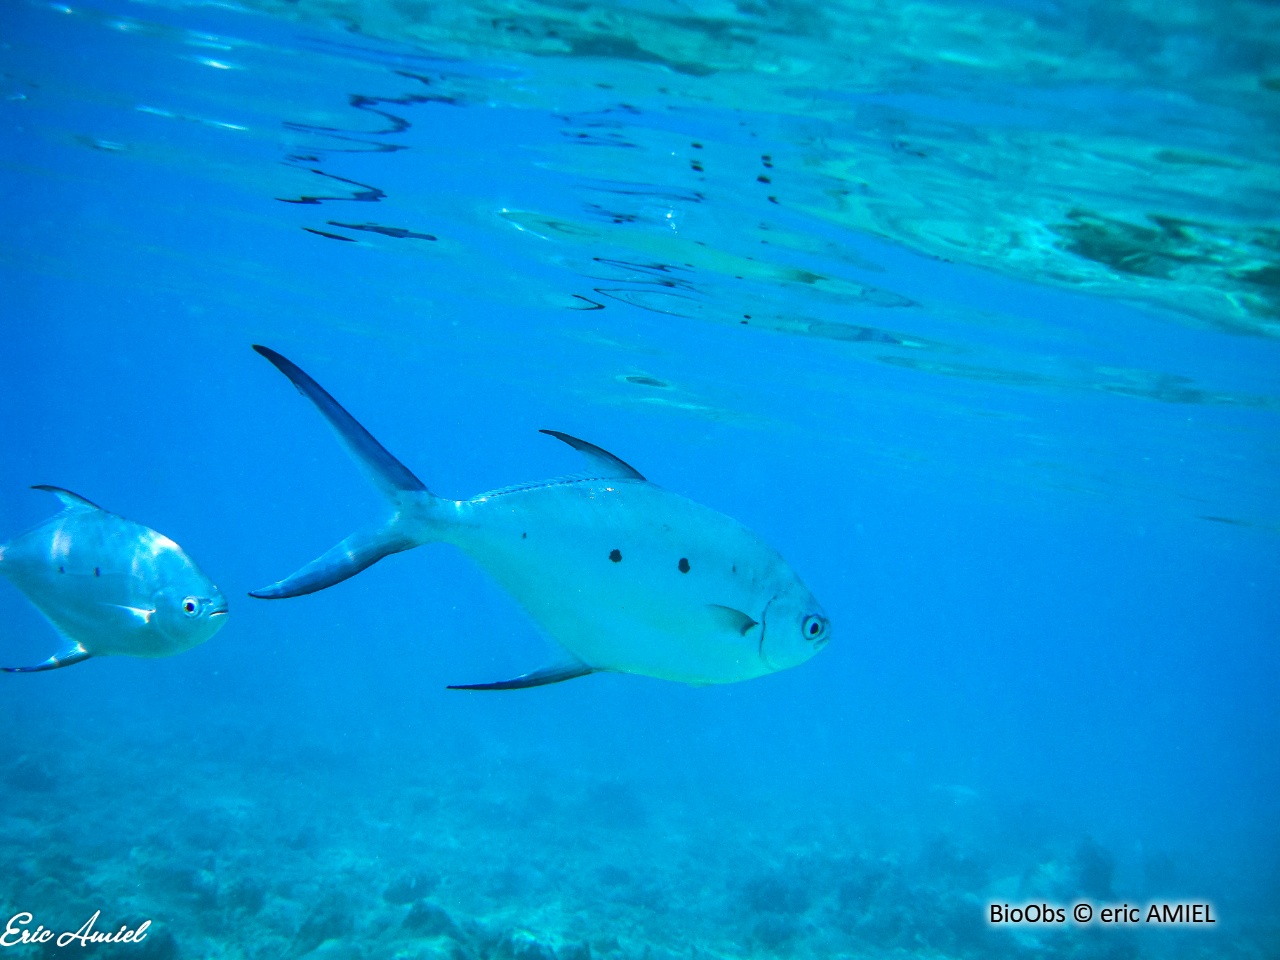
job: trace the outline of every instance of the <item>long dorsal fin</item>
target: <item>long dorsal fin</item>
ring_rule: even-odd
[[[623,460],[595,445],[559,431],[543,429],[539,432],[556,438],[575,448],[585,456],[592,466],[608,472],[602,474],[602,478],[630,479],[644,481],[646,478]]]
[[[509,680],[487,683],[460,685],[450,685],[446,689],[459,690],[502,690],[521,689],[557,683],[594,673],[593,667],[580,663],[560,664],[539,669]]]
[[[66,509],[77,510],[101,510],[102,508],[85,498],[71,491],[56,486],[40,484],[31,486],[31,489],[40,490],[54,494],[62,503]]]

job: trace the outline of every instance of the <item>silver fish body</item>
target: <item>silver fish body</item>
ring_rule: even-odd
[[[569,480],[482,495],[467,501],[428,502],[422,538],[453,543],[470,556],[514,596],[542,629],[576,658],[594,668],[693,683],[728,683],[764,675],[811,655],[821,644],[807,642],[790,651],[763,626],[772,601],[799,595],[809,612],[821,612],[780,555],[737,521],[646,481],[617,478]]]
[[[65,507],[60,513],[0,547],[0,570],[50,621],[72,645],[72,650],[35,667],[3,668],[12,672],[31,672],[65,666],[95,656],[165,657],[184,651],[208,640],[226,622],[227,602],[219,590],[172,539],[152,529],[102,509],[72,492],[52,487],[38,487],[57,495]]]
[[[819,604],[779,554],[736,520],[654,485],[626,463],[593,445],[555,431],[544,431],[577,448],[589,462],[585,473],[491,491],[463,501],[436,497],[306,373],[273,350],[255,347],[309,397],[395,507],[386,523],[351,536],[285,580],[251,594],[266,599],[292,597],[330,587],[388,555],[430,542],[448,542],[460,548],[498,581],[565,652],[557,663],[511,680],[461,686],[465,689],[508,689],[553,683],[597,671],[622,672],[696,684],[729,683],[757,677],[799,664],[813,656],[829,639],[829,623]]]

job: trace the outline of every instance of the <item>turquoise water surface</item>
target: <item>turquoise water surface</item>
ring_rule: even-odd
[[[542,960],[710,958],[1279,958],[1280,834],[1280,11],[1265,2],[633,2],[298,0],[50,3],[0,0],[0,157],[5,185],[0,243],[0,540],[43,521],[56,504],[30,484],[58,484],[177,540],[231,599],[228,625],[207,644],[170,659],[103,658],[38,676],[0,674],[0,923],[23,912],[54,931],[154,922],[145,941],[89,949],[143,960]],[[577,455],[537,432],[558,429],[611,450],[656,483],[740,520],[780,551],[826,608],[833,640],[807,664],[743,683],[700,687],[613,673],[508,693],[446,691],[539,668],[550,648],[521,607],[457,549],[428,545],[310,597],[264,603],[245,594],[281,578],[387,509],[317,416],[249,346],[266,343],[303,366],[436,493],[454,497],[578,470]],[[1112,906],[1209,903],[1214,924],[990,923],[990,905]],[[49,623],[7,583],[0,587],[0,665],[38,663],[61,646]],[[15,956],[74,956],[76,942],[8,947]]]

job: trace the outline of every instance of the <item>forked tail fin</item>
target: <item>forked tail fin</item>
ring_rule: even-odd
[[[264,599],[280,599],[316,592],[351,577],[386,556],[412,548],[422,542],[411,533],[403,508],[432,496],[423,483],[391,454],[322,387],[294,363],[266,346],[254,345],[253,349],[272,363],[311,401],[334,429],[342,443],[384,494],[395,504],[396,512],[382,525],[356,532],[298,571],[276,584],[251,592],[251,596]]]
[[[418,545],[418,541],[401,533],[398,529],[402,518],[397,514],[385,526],[357,531],[285,579],[266,587],[251,591],[248,595],[261,599],[283,599],[317,592],[351,577],[389,555],[406,550]]]

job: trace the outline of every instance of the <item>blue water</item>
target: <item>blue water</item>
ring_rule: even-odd
[[[165,661],[112,658],[0,683],[0,922],[23,910],[55,930],[154,919],[149,942],[99,948],[158,959],[525,957],[1276,957],[1280,792],[1280,573],[1277,115],[1280,63],[1263,5],[1170,6],[1167,32],[1142,5],[934,4],[857,20],[855,5],[830,9],[831,38],[803,6],[694,12],[737,24],[690,41],[691,9],[625,4],[599,14],[533,3],[505,20],[476,4],[475,25],[377,4],[313,6],[102,2],[0,4],[0,156],[5,184],[0,242],[0,534],[17,534],[54,511],[33,483],[59,484],[176,539],[232,598],[230,623],[209,644]],[[310,371],[435,492],[454,497],[576,469],[575,454],[536,432],[556,428],[603,445],[659,484],[744,521],[787,558],[831,614],[835,639],[807,665],[744,684],[700,688],[613,674],[507,694],[451,693],[444,685],[502,679],[541,665],[548,646],[516,604],[451,547],[422,547],[310,598],[259,603],[244,594],[282,577],[385,509],[318,417],[249,346],[268,343]],[[1212,903],[1213,926],[991,926],[988,903]],[[0,663],[43,661],[60,641],[16,589],[0,585]],[[557,18],[578,18],[579,39],[551,45]]]

